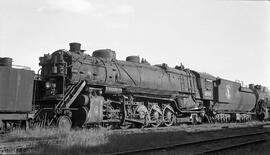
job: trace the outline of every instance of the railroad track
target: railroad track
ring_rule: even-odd
[[[168,144],[160,146],[150,147],[141,148],[124,151],[114,152],[108,153],[115,155],[115,154],[119,155],[128,154],[174,154],[178,153],[185,154],[192,154],[196,155],[199,154],[214,153],[228,149],[261,142],[265,141],[270,140],[270,131],[268,130],[269,131],[265,131],[253,133],[230,136],[223,137],[204,140],[200,140],[186,143],[172,144]]]

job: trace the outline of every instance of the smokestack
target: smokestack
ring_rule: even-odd
[[[70,46],[70,50],[69,51],[73,52],[77,52],[77,53],[81,52],[81,44],[79,43],[73,42],[69,44]]]

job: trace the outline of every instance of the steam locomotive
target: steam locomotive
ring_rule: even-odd
[[[48,126],[55,125],[66,128],[99,125],[110,128],[148,127],[171,126],[178,123],[187,122],[192,123],[246,121],[253,119],[265,120],[269,119],[269,112],[270,106],[269,97],[269,92],[267,88],[259,85],[249,85],[249,87],[244,87],[239,83],[217,77],[185,68],[182,64],[173,68],[164,63],[160,65],[151,65],[144,59],[140,60],[139,56],[128,56],[125,61],[117,60],[115,51],[108,49],[103,49],[94,51],[91,56],[81,49],[81,43],[70,43],[70,50],[58,50],[50,54],[46,54],[39,59],[41,68],[38,74],[33,81],[33,109],[31,119],[31,123],[41,126]]]

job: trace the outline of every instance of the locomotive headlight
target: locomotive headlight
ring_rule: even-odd
[[[51,87],[51,82],[46,82],[45,85],[46,89],[50,89]]]
[[[47,89],[51,89],[56,88],[56,84],[48,81],[48,82],[45,83],[46,90]]]
[[[55,95],[56,89],[56,83],[49,81],[48,80],[45,84],[46,91],[48,94],[49,95]]]

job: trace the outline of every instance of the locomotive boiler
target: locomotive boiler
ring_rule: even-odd
[[[35,114],[35,122],[44,125],[48,125],[55,124],[66,127],[77,126],[101,125],[107,127],[114,127],[127,128],[131,126],[150,126],[157,127],[162,125],[169,126],[179,122],[189,122],[196,123],[216,121],[227,121],[248,120],[251,118],[251,114],[266,108],[266,106],[257,106],[259,100],[264,103],[266,97],[259,99],[260,93],[254,89],[247,88],[243,87],[238,83],[218,78],[206,73],[197,72],[186,68],[182,65],[173,68],[169,67],[164,63],[160,65],[151,65],[144,59],[140,60],[139,56],[128,56],[125,61],[117,60],[115,51],[108,49],[103,49],[94,51],[91,56],[85,53],[81,48],[81,44],[77,43],[70,43],[70,50],[59,50],[47,55],[40,57],[41,72],[35,86],[36,87],[35,106],[37,110]],[[268,113],[263,110],[264,116]]]

